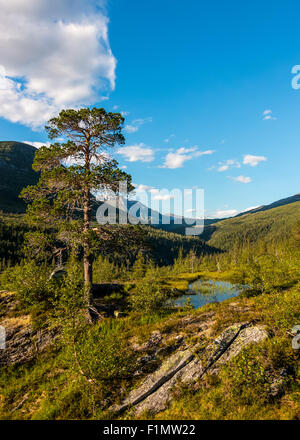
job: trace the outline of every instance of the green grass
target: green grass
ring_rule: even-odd
[[[208,376],[195,388],[177,387],[174,391],[174,401],[167,410],[155,416],[147,415],[152,419],[295,419],[299,417],[297,411],[299,403],[299,353],[291,348],[291,339],[290,332],[293,326],[299,323],[300,313],[299,299],[300,291],[299,286],[276,294],[264,294],[257,297],[245,298],[234,298],[219,304],[210,304],[200,309],[188,312],[189,317],[193,314],[204,319],[208,312],[215,311],[212,337],[216,336],[231,324],[248,320],[265,325],[271,337],[265,342],[248,348],[223,368],[218,378]],[[68,344],[64,343],[49,350],[34,361],[26,365],[2,369],[0,375],[0,419],[89,419],[110,417],[102,398],[116,401],[120,400],[120,388],[126,393],[136,382],[129,373],[118,379],[114,375],[118,370],[118,363],[123,359],[115,360],[114,338],[121,348],[120,339],[141,344],[146,341],[154,330],[159,330],[165,338],[186,333],[187,337],[193,338],[193,333],[187,330],[182,318],[188,314],[182,310],[175,311],[166,310],[161,313],[151,314],[134,314],[119,320],[107,320],[92,329],[90,336],[84,338],[78,347],[81,365],[88,377],[96,378],[97,384],[89,384],[78,371]],[[275,399],[269,398],[268,389],[271,380],[277,377],[282,368],[287,368],[289,372],[284,395]],[[101,383],[101,370],[105,373],[107,367],[111,375],[109,382]],[[106,354],[100,354],[99,349],[100,343]],[[107,364],[99,364],[100,359],[107,359]],[[123,363],[130,369],[127,361]],[[129,359],[133,357],[128,351]]]
[[[169,408],[156,416],[144,414],[140,417],[158,420],[207,420],[218,420],[235,419],[252,420],[275,419],[299,419],[300,385],[299,352],[292,349],[290,331],[295,324],[299,323],[300,313],[299,299],[300,291],[298,287],[287,291],[282,294],[266,295],[249,299],[233,299],[217,305],[211,305],[203,307],[201,312],[195,310],[196,314],[212,310],[216,311],[214,334],[217,335],[229,325],[247,320],[253,320],[257,323],[264,324],[271,337],[267,340],[261,343],[249,346],[222,368],[218,377],[207,375],[199,384],[192,388],[180,385],[173,390],[174,398]],[[270,384],[279,376],[282,369],[286,369],[288,374],[283,395],[274,398],[270,396],[269,391]],[[232,302],[238,303],[239,308],[231,307]]]
[[[244,282],[252,287],[246,293],[220,303],[207,305],[197,310],[169,308],[147,311],[130,311],[128,316],[118,319],[106,319],[94,326],[80,326],[75,330],[67,326],[61,340],[54,346],[26,365],[9,367],[0,369],[0,419],[102,419],[111,417],[107,410],[110,404],[120,401],[139,381],[133,374],[135,357],[131,344],[144,344],[154,331],[160,331],[165,341],[166,350],[151,368],[157,368],[172,347],[175,335],[185,335],[187,341],[192,342],[195,337],[195,328],[189,328],[183,318],[188,316],[203,320],[212,319],[209,338],[214,338],[233,323],[249,321],[265,326],[270,338],[261,343],[249,346],[222,368],[219,377],[208,375],[194,387],[186,387],[180,384],[173,390],[173,401],[167,409],[158,415],[142,415],[150,419],[221,419],[299,419],[300,387],[299,360],[300,350],[293,350],[291,329],[300,323],[300,259],[297,233],[291,232],[300,215],[300,201],[270,210],[223,221],[216,224],[216,230],[210,240],[209,244],[231,251],[193,258],[193,263],[181,256],[173,267],[145,268],[145,274],[134,281],[131,270],[123,280],[126,300],[151,276],[157,283],[159,288],[186,291],[190,283],[199,278],[219,281]],[[286,382],[282,396],[271,397],[269,393],[270,384],[278,377],[284,368],[287,372]],[[20,307],[16,307],[7,317],[22,317]],[[118,294],[105,298],[107,302],[123,300]],[[22,272],[21,279],[23,286],[26,275]],[[194,267],[195,273],[188,272],[190,267]],[[125,413],[122,418],[131,417]],[[170,242],[174,239],[168,235]]]

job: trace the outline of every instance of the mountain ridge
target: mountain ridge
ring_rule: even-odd
[[[277,207],[282,206],[300,201],[300,192],[296,194],[279,200],[266,205],[263,205],[245,212],[242,212],[231,218],[234,218],[239,217],[244,215],[253,214],[260,212],[266,211]]]
[[[19,197],[21,190],[28,185],[33,185],[37,183],[39,176],[32,168],[36,148],[28,144],[14,141],[0,141],[0,173],[1,177],[0,182],[0,210],[7,213],[23,213],[26,209],[26,205]]]
[[[0,184],[0,211],[7,213],[24,213],[26,209],[26,205],[19,197],[21,190],[26,186],[36,184],[40,175],[33,170],[32,165],[36,149],[35,147],[26,143],[14,141],[0,141],[0,173],[1,177]],[[204,231],[203,238],[209,239],[212,235],[212,230],[221,222],[253,215],[262,212],[268,211],[278,207],[295,203],[300,201],[300,193],[279,200],[236,215],[227,219],[204,219],[204,223],[206,231]],[[189,218],[182,218],[182,224],[176,224],[174,216],[170,215],[170,224],[163,224],[164,215],[159,212],[159,224],[152,226],[171,232],[184,234],[185,228],[190,225]],[[148,210],[148,208],[141,204],[141,210],[139,216],[144,208]]]

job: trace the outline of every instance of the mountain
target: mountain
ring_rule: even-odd
[[[264,205],[250,210],[245,213],[245,212],[239,214],[234,217],[239,217],[244,215],[247,214],[254,214],[254,213],[266,211],[277,207],[282,206],[296,202],[300,201],[300,193],[296,194],[296,195],[288,197],[272,203],[268,205]]]
[[[179,216],[173,214],[167,215],[162,214],[158,211],[152,210],[144,204],[136,200],[127,200],[127,207],[126,206],[126,201],[121,197],[118,202],[118,207],[117,211],[125,217],[125,210],[127,209],[129,221],[134,224],[140,222],[151,225],[154,228],[169,232],[185,235],[185,229],[191,227],[196,224],[196,219]],[[203,224],[209,225],[221,220],[219,219],[205,219]],[[107,200],[106,203],[110,203]]]
[[[206,241],[211,246],[225,250],[232,248],[235,244],[242,245],[254,243],[261,240],[268,242],[272,241],[279,242],[292,236],[295,224],[300,221],[300,202],[299,195],[281,200],[265,207],[260,208],[255,212],[247,212],[242,215],[220,221],[212,225],[205,228],[204,233],[199,237]]]
[[[254,241],[260,238],[265,238],[269,239],[289,234],[292,226],[300,217],[300,193],[293,196],[285,198],[265,206],[259,207],[228,219],[204,219],[205,228],[204,233],[199,237],[215,248],[227,249],[237,242]],[[11,141],[1,141],[0,146],[0,211],[12,213],[23,213],[26,207],[23,201],[18,197],[22,189],[27,186],[36,184],[40,175],[32,170],[32,164],[36,150],[32,145]],[[185,234],[185,228],[189,226],[189,219],[182,218],[182,224],[177,224],[176,217],[171,215],[170,224],[166,224],[166,217],[159,213],[151,213],[158,219],[158,223],[154,227],[170,232]],[[136,209],[135,218],[150,217],[150,210],[140,202],[132,201],[128,203],[128,210],[134,203],[138,203],[140,209]]]
[[[23,188],[29,185],[35,185],[40,175],[32,170],[32,164],[36,150],[33,146],[23,143],[11,141],[2,141],[0,144],[0,211],[14,213],[20,213],[24,212],[26,208],[25,204],[18,196]]]

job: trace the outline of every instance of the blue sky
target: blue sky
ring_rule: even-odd
[[[41,127],[32,122],[36,114],[40,125],[48,113],[64,106],[100,105],[110,110],[122,111],[126,116],[126,147],[115,151],[115,156],[131,175],[136,184],[154,188],[180,189],[197,187],[205,189],[205,207],[207,216],[226,216],[294,194],[299,192],[300,132],[300,90],[292,89],[292,66],[300,64],[300,44],[298,36],[300,5],[295,1],[222,1],[208,2],[192,0],[153,0],[149,2],[137,0],[109,0],[104,10],[96,8],[96,2],[76,0],[71,8],[68,0],[53,1],[50,15],[45,2],[44,8],[36,12],[34,0],[28,0],[29,10],[21,11],[17,6],[18,0],[7,2],[0,0],[0,4],[23,23],[25,17],[32,26],[28,34],[28,46],[33,45],[27,57],[18,41],[15,59],[0,46],[0,58],[2,65],[2,88],[0,83],[0,103],[2,110],[0,121],[1,140],[45,142],[47,138]],[[44,20],[51,31],[40,38],[39,46],[35,46],[33,33],[39,31],[38,23]],[[10,87],[9,106],[3,106],[4,92],[5,87]],[[56,34],[50,26],[56,26],[60,18],[64,24]],[[29,99],[30,112],[24,109],[23,98]],[[6,23],[0,21],[0,38],[2,28],[7,34]]]

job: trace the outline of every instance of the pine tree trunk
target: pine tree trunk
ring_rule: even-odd
[[[84,254],[83,258],[84,262],[84,273],[85,295],[85,301],[88,307],[90,307],[92,303],[92,261],[90,253],[90,243],[88,233],[89,235],[90,223],[90,191],[85,189],[84,210],[84,232],[86,235],[84,245]]]

